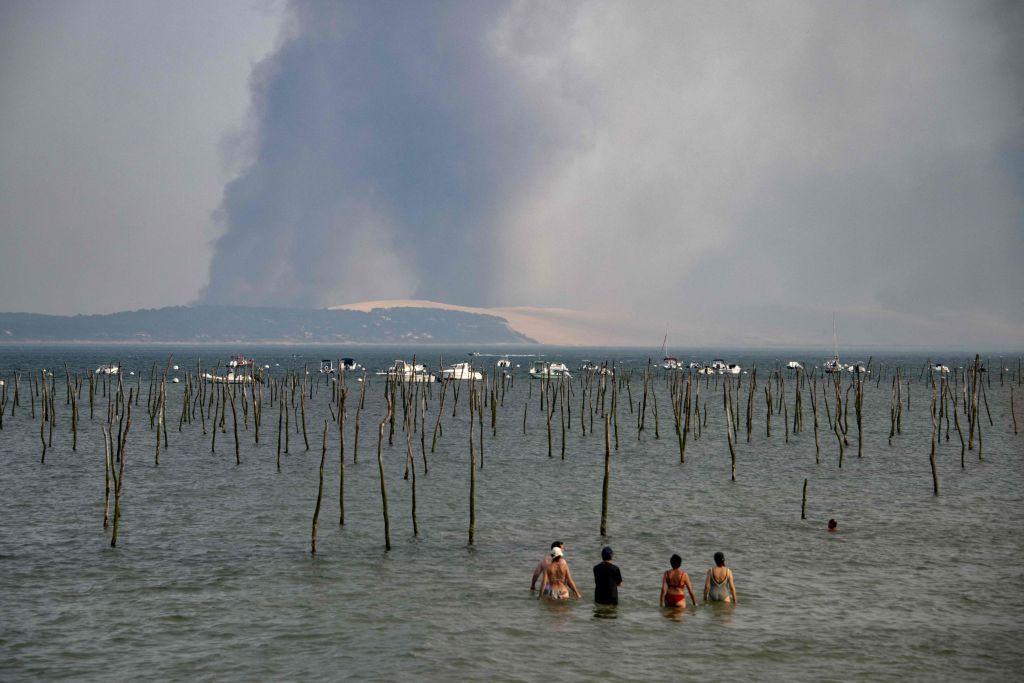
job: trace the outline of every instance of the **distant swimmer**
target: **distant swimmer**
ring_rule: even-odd
[[[602,605],[618,605],[618,588],[622,583],[622,576],[619,568],[612,563],[613,553],[612,549],[607,546],[601,550],[602,562],[594,566],[593,570],[595,581],[595,603]]]
[[[829,532],[839,532],[837,521],[833,518],[828,521],[828,528],[827,526]]]
[[[581,595],[573,579],[567,563],[564,558],[562,548],[556,547],[551,550],[551,561],[544,570],[540,597],[557,601],[567,600],[571,595],[580,599]]]
[[[716,566],[708,570],[702,599],[706,602],[726,602],[739,603],[735,588],[733,574],[731,570],[725,566],[725,558],[723,552],[715,552],[714,559]]]
[[[551,555],[550,552],[545,554],[537,564],[532,575],[530,590],[535,590],[537,582],[543,575],[544,571],[551,562]],[[561,541],[553,541],[550,547],[553,551],[556,547],[562,549],[564,554],[564,543]]]
[[[696,602],[688,574],[681,569],[681,557],[677,554],[673,554],[670,559],[671,570],[664,572],[659,601],[659,605],[670,608],[686,609],[684,588],[688,592],[692,603],[696,607]]]

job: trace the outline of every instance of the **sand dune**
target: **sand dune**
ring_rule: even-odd
[[[572,309],[535,307],[504,307],[484,308],[460,306],[425,300],[388,300],[366,301],[335,306],[329,308],[365,311],[382,308],[432,308],[497,316],[505,319],[513,329],[543,344],[575,346],[592,345],[599,339],[601,344],[616,345],[627,345],[637,340],[616,332],[612,317]]]

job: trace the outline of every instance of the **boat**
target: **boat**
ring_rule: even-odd
[[[120,369],[120,365],[111,364],[107,364],[97,368],[94,373],[96,374],[115,375],[119,374]]]
[[[239,368],[252,367],[255,361],[251,358],[248,358],[241,354],[237,354],[231,358],[227,364],[228,367],[233,368]]]
[[[699,370],[703,367],[701,363],[695,361],[691,361],[688,365],[687,368],[695,370]]]
[[[728,366],[723,359],[713,359],[709,367],[715,372],[719,374],[724,373],[728,368]]]
[[[614,375],[614,370],[606,365],[600,365],[588,360],[584,360],[579,368],[580,372],[590,372],[600,376],[609,376]]]
[[[740,374],[742,370],[741,366],[737,364],[733,364],[729,363],[731,364],[727,364],[725,372],[732,374]]]
[[[803,364],[798,361],[789,361],[787,364],[787,368],[794,370],[803,370]]]
[[[661,349],[662,361],[662,368],[669,370],[675,370],[682,369],[683,365],[679,359],[668,354],[668,349],[667,345],[668,339],[668,328],[667,325]]]
[[[937,363],[935,364],[931,364],[930,367],[931,371],[940,373],[941,374],[947,374],[950,372],[950,368],[948,366],[941,364]]]
[[[228,383],[232,384],[236,383],[240,384],[249,383],[256,381],[254,377],[250,374],[240,373],[235,374],[234,370],[229,370],[226,375],[218,375],[210,373],[205,373],[201,376],[209,382],[218,383]]]
[[[712,375],[716,373],[715,367],[707,366],[702,366],[697,369],[697,374]]]
[[[840,360],[838,352],[838,347],[836,327],[836,317],[834,312],[833,320],[834,354],[832,358],[823,362],[822,369],[827,373],[834,373],[841,372],[844,368]]]
[[[503,356],[505,357],[499,358],[496,362],[496,367],[504,369],[512,368],[512,363],[508,356]]]
[[[174,377],[172,380],[172,383],[180,383],[180,379],[178,377]]]
[[[541,378],[546,379],[563,377],[568,379],[572,377],[565,363],[557,362],[533,361],[529,370],[529,374],[534,378]]]
[[[333,374],[335,371],[334,365],[332,360],[328,359],[322,359],[320,363],[320,368],[319,372],[322,374]]]
[[[436,377],[428,372],[426,366],[419,364],[413,364],[397,358],[389,368],[377,372],[377,376],[385,376],[389,378],[404,381],[422,382],[431,383],[436,381]]]
[[[341,369],[345,371],[354,371],[362,369],[362,366],[352,358],[342,358],[341,363]]]
[[[461,362],[452,365],[442,370],[441,375],[442,380],[468,381],[471,380],[479,381],[483,379],[483,375],[479,371],[475,371],[471,365],[467,362]]]

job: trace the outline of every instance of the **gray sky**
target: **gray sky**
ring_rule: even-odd
[[[612,313],[654,344],[668,324],[677,342],[831,342],[831,311],[839,313],[841,338],[848,343],[1021,345],[1024,335],[1024,79],[1021,40],[1024,18],[1020,3],[929,2],[721,2],[163,3],[6,3],[0,17],[0,311],[93,312],[198,301],[319,306],[380,298],[427,298],[456,304],[562,306]]]

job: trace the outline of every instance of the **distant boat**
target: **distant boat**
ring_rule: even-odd
[[[724,373],[728,368],[728,366],[723,359],[715,359],[711,362],[710,366],[712,370],[720,374]]]
[[[787,368],[795,370],[803,370],[803,364],[797,361],[789,361],[787,364]]]
[[[441,375],[442,380],[468,381],[470,380],[479,381],[483,379],[482,373],[475,371],[468,362],[460,362],[452,365],[442,370]]]
[[[228,367],[237,368],[252,367],[255,361],[251,358],[248,358],[241,354],[237,354],[231,358],[227,364]]]
[[[688,365],[687,367],[690,369],[699,370],[703,367],[701,363],[695,361],[691,361]]]
[[[866,374],[867,370],[867,366],[862,362],[858,361],[852,364],[845,365],[844,368],[846,371],[851,373]]]
[[[345,371],[353,371],[362,369],[362,366],[352,358],[342,358],[341,363],[341,369]]]
[[[727,364],[725,372],[732,374],[740,374],[742,370],[741,366],[737,364]]]
[[[119,374],[120,368],[118,365],[112,364],[107,364],[97,368],[94,373],[96,374],[115,375]]]
[[[396,359],[390,368],[376,372],[377,376],[385,376],[389,378],[404,381],[431,383],[436,381],[436,377],[428,372],[426,366],[419,364],[412,364],[400,359]]]
[[[941,364],[937,363],[930,366],[931,371],[940,373],[941,374],[947,374],[950,372],[950,368],[948,366]]]
[[[335,371],[334,365],[332,360],[328,359],[323,359],[320,364],[320,368],[319,372],[322,374],[333,374]]]
[[[172,380],[172,383],[180,383],[180,379],[178,377],[174,377]]]
[[[569,379],[571,375],[566,364],[559,362],[554,362],[534,361],[529,370],[531,377],[536,378],[543,378],[543,379],[563,377]]]
[[[579,369],[582,372],[590,372],[604,376],[614,375],[614,371],[606,365],[600,365],[588,360],[583,360]]]
[[[710,366],[702,366],[697,369],[697,374],[712,375],[716,373],[715,367]]]
[[[841,372],[844,368],[840,360],[838,352],[838,346],[836,326],[836,316],[834,312],[833,317],[834,356],[830,359],[825,361],[822,366],[825,373],[834,373]]]
[[[256,381],[252,375],[242,373],[236,374],[233,370],[229,370],[226,375],[217,375],[210,373],[205,373],[201,376],[212,383],[237,383],[242,384]]]
[[[667,325],[661,349],[662,361],[662,368],[669,370],[675,370],[682,369],[683,365],[679,359],[668,354],[668,327]]]
[[[504,356],[496,361],[496,367],[504,369],[512,368],[512,363],[508,356]]]

